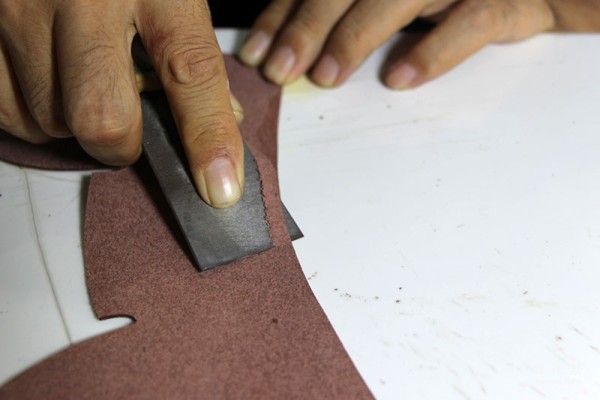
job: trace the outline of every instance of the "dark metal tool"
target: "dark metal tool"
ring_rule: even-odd
[[[256,163],[249,149],[245,146],[245,183],[243,195],[240,201],[232,207],[224,209],[216,209],[206,204],[200,197],[194,186],[165,96],[162,91],[141,94],[143,115],[143,148],[149,162],[188,244],[190,253],[196,266],[203,271],[262,252],[272,247],[272,243],[265,217],[265,208],[261,193],[261,185]],[[302,233],[287,210],[282,204],[285,220],[292,240],[302,237]]]

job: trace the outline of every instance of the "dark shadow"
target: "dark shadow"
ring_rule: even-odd
[[[258,16],[270,2],[270,0],[208,0],[211,11],[212,19],[214,27],[247,28],[251,26]]]
[[[80,241],[82,244],[81,248],[83,252],[84,235],[86,208],[91,178],[91,175],[82,177],[81,183],[80,208]]]

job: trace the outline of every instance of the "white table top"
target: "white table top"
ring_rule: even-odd
[[[514,45],[491,46],[439,80],[413,91],[395,92],[385,89],[376,78],[387,49],[380,49],[341,89],[321,90],[303,80],[285,89],[280,117],[280,178],[283,200],[306,236],[294,244],[308,281],[355,364],[377,399],[530,399],[600,399],[600,129],[600,35],[547,35]],[[97,322],[92,314],[85,288],[81,250],[82,188],[88,173],[36,171],[0,163],[0,384],[34,363],[70,344],[129,323],[126,318]],[[231,50],[240,40],[234,31],[219,31],[219,39],[224,50]]]

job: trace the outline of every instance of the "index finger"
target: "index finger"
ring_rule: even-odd
[[[188,160],[194,180],[202,198],[213,207],[229,207],[241,198],[244,178],[243,145],[231,104],[225,65],[212,26],[209,9],[205,1],[180,0],[167,2],[159,0],[150,0],[139,5],[136,15],[137,29],[165,90]]]

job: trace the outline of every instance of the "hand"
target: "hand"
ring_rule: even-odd
[[[131,56],[131,47],[134,36],[138,33],[167,95],[197,187],[203,199],[215,207],[223,207],[233,204],[239,199],[243,186],[243,146],[232,107],[223,59],[213,31],[206,1],[190,0],[134,0],[128,1],[64,0],[0,0],[0,128],[30,142],[39,143],[55,138],[74,136],[88,153],[104,163],[117,166],[130,164],[140,156],[142,127],[141,108]]]
[[[264,74],[275,83],[284,84],[292,82],[311,68],[310,77],[318,86],[331,87],[342,84],[368,55],[400,29],[418,17],[433,18],[440,23],[408,53],[391,65],[384,75],[384,81],[390,88],[401,89],[414,88],[446,72],[489,43],[510,42],[524,39],[540,32],[552,30],[600,30],[600,0],[575,0],[567,2],[559,0],[306,0],[273,0],[257,20],[240,52],[240,59],[251,66],[262,65]]]

